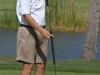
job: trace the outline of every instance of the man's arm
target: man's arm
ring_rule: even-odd
[[[48,32],[50,31],[47,31],[47,30],[43,28],[39,25],[38,24],[29,14],[25,14],[27,15],[23,15],[25,21],[28,22],[31,27],[36,29],[37,30],[42,34],[45,39],[50,39],[48,38],[53,37],[53,35]]]

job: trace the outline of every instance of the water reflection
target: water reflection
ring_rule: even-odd
[[[77,59],[81,58],[83,50],[84,45],[85,35],[84,33],[79,33],[78,32],[76,33],[67,32],[67,33],[62,32],[64,33],[60,32],[56,32],[55,34],[54,32],[54,47],[55,51],[56,59],[62,60],[71,59]],[[17,30],[5,29],[0,29],[0,54],[5,55],[10,55],[15,56],[16,54],[16,38]],[[48,58],[51,58],[52,60],[51,44],[49,39],[49,44],[48,48],[49,46],[48,54]],[[99,54],[100,45],[98,48],[98,59],[100,59],[100,54],[99,56],[100,52]]]

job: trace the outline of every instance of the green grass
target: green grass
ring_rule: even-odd
[[[52,0],[51,3],[52,7],[51,5],[51,13],[52,11],[51,20],[52,23],[51,24],[53,29],[59,31],[85,31],[86,29],[86,25],[87,21],[88,13],[89,8],[90,0],[65,0],[67,1],[63,0]]]
[[[0,0],[0,11],[3,11],[7,9],[7,10],[11,10],[10,11],[15,9],[16,0]]]
[[[20,75],[21,73],[21,71],[15,70],[0,70],[0,74],[3,75]],[[66,72],[57,72],[57,75],[100,75],[98,74],[86,73],[78,73]],[[46,70],[45,75],[55,75],[55,73],[53,72],[47,71]],[[32,73],[32,75],[34,74],[34,70]]]
[[[77,60],[56,60],[56,66],[57,72],[66,73],[66,72],[77,73],[87,73],[100,74],[100,60],[90,61],[83,61],[79,59],[75,59]],[[15,57],[11,56],[8,56],[0,55],[0,71],[1,69],[0,73],[2,71],[12,70],[10,71],[14,70],[17,71],[21,71],[22,70],[22,66],[24,66],[20,63],[16,62]],[[54,72],[54,66],[52,62],[53,61],[49,59],[47,63],[46,71],[48,72],[49,70],[51,73]],[[34,67],[33,72],[35,69]]]
[[[16,4],[16,0],[0,0],[0,27],[3,28],[8,28],[17,29],[18,27],[18,22],[15,11],[16,6],[15,8]]]
[[[57,63],[57,71],[60,72],[70,72],[83,73],[100,73],[100,64],[99,66],[100,62],[99,60],[91,61],[84,61],[80,60],[76,59],[78,60],[63,60],[65,61],[61,60],[58,60]],[[54,70],[52,70],[53,66],[54,65],[52,65],[50,60],[49,59],[47,66],[47,70],[52,71]]]

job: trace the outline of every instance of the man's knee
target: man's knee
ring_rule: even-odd
[[[30,71],[33,67],[33,64],[25,63],[24,64],[24,69],[29,69]]]
[[[46,64],[42,63],[43,64],[38,63],[40,64],[36,64],[36,68],[39,69],[43,69],[44,71]]]

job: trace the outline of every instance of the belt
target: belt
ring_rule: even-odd
[[[24,27],[28,27],[33,28],[31,26],[27,25],[20,24],[20,26]],[[46,26],[42,26],[40,27],[46,28]]]

